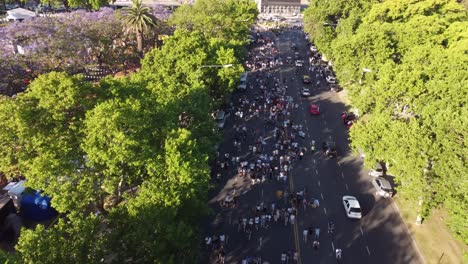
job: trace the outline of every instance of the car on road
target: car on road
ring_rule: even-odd
[[[337,157],[337,151],[335,142],[331,141],[328,141],[323,143],[322,148],[325,156],[330,157]]]
[[[342,198],[343,204],[346,214],[348,218],[359,219],[363,218],[362,217],[362,213],[360,205],[356,197],[352,196],[343,196]]]
[[[301,90],[301,96],[306,97],[307,97],[311,96],[310,89],[303,87]]]
[[[238,89],[242,91],[245,91],[247,88],[247,81],[248,73],[246,72],[244,73],[242,73],[240,77],[240,81],[238,85]]]
[[[310,76],[306,75],[304,75],[303,78],[303,83],[306,84],[311,84],[312,81],[311,80]]]
[[[316,52],[319,50],[313,45],[312,46],[311,44],[310,49],[312,52]]]
[[[287,56],[286,58],[286,62],[287,64],[291,64],[293,61],[292,57],[291,56]]]
[[[303,61],[301,60],[296,60],[295,65],[297,67],[302,67],[303,65]]]
[[[380,177],[378,177],[372,180],[372,184],[375,188],[376,190],[376,194],[385,198],[386,198],[392,197],[393,193],[393,190],[391,185],[389,181],[384,178]]]
[[[320,107],[316,104],[310,104],[309,107],[309,113],[312,115],[320,115]]]
[[[369,171],[369,175],[373,177],[380,177],[385,175],[384,166],[379,162],[377,162],[374,167],[374,168]]]
[[[226,118],[225,112],[221,110],[217,112],[215,120],[216,120],[216,122],[218,129],[223,129],[225,124]]]
[[[336,78],[330,75],[329,75],[327,76],[326,77],[326,81],[330,84],[336,84]]]
[[[297,50],[297,46],[294,42],[291,46],[291,47],[293,50]]]

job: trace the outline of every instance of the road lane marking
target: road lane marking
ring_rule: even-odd
[[[370,251],[367,245],[366,248],[368,255],[371,255]]]
[[[347,183],[346,185],[345,183],[345,187],[348,192],[349,189]]]
[[[333,253],[335,251],[335,247],[333,242],[331,242]]]
[[[323,121],[325,126],[326,124],[327,126],[327,121],[326,120]]]
[[[341,172],[341,176],[344,180],[344,174],[345,173]]]
[[[324,197],[322,192],[321,195],[322,200],[324,200]]]
[[[314,159],[313,158],[313,163],[316,164],[316,160]]]
[[[330,134],[329,137],[328,137],[331,142],[332,138]]]
[[[327,215],[327,211],[325,207],[324,206],[324,211],[325,215]]]
[[[297,212],[296,210],[296,215],[293,226],[293,230],[295,243],[294,241],[296,252],[298,252],[299,258],[297,263],[299,264],[303,263],[301,261],[301,256],[299,240],[298,229],[298,221]],[[289,183],[291,192],[294,193],[294,188],[293,177],[289,177]]]
[[[339,162],[336,164],[340,167],[341,167],[341,163]]]
[[[318,181],[318,185],[320,188],[320,181]]]
[[[363,227],[360,227],[360,231],[362,236],[364,236],[364,234],[362,228]]]
[[[315,169],[315,172],[318,176],[318,171],[319,170]]]

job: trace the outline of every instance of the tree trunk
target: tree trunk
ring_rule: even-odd
[[[137,41],[137,50],[140,56],[142,55],[143,51],[143,36],[142,32],[138,32],[136,33]]]

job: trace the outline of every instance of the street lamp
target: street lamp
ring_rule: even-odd
[[[196,72],[197,78],[197,84],[199,81],[199,73],[202,68],[229,68],[233,66],[232,64],[218,64],[216,65],[203,65],[199,67],[198,68]]]

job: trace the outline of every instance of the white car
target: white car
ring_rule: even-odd
[[[363,218],[362,217],[362,213],[360,205],[356,197],[350,196],[343,196],[342,200],[345,211],[348,218],[359,219]]]
[[[331,84],[336,84],[336,78],[330,75],[329,75],[327,76],[326,77],[326,81]]]
[[[302,67],[303,66],[303,62],[300,60],[296,60],[295,64],[297,68],[298,67]]]
[[[301,94],[303,97],[307,97],[311,96],[310,90],[307,88],[303,87],[301,90]]]
[[[318,50],[315,46],[311,45],[310,50],[313,52],[317,52]]]
[[[393,193],[393,190],[389,181],[384,178],[380,177],[378,177],[372,180],[372,184],[376,189],[376,194],[385,198],[387,198],[392,197]]]

